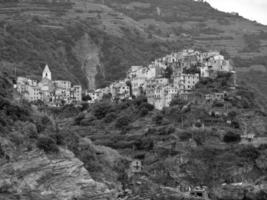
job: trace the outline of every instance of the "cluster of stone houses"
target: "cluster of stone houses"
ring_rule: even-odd
[[[155,106],[155,108],[160,110],[169,106],[173,98],[177,95],[183,96],[185,98],[190,98],[190,96],[193,92],[195,86],[201,78],[216,78],[219,72],[228,72],[232,74],[233,78],[233,87],[235,84],[235,73],[232,64],[216,51],[211,51],[203,53],[189,49],[181,51],[182,52],[173,53],[162,58],[157,59],[146,67],[140,66],[133,66],[129,69],[126,79],[113,83],[108,87],[97,90],[88,94],[92,98],[91,103],[102,99],[104,94],[108,93],[112,94],[112,100],[116,99],[120,100],[143,95],[147,97],[149,103]],[[207,100],[222,99],[223,93],[216,94],[208,94],[203,98]]]
[[[18,77],[15,87],[17,90],[27,101],[32,102],[40,100],[49,105],[54,106],[59,106],[72,103],[77,103],[82,101],[82,89],[81,85],[72,85],[71,81],[61,80],[52,80],[52,74],[47,64],[43,71],[42,75],[42,79],[39,83],[37,80],[33,80],[25,77]]]

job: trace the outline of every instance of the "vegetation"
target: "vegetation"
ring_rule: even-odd
[[[122,129],[127,127],[131,121],[130,117],[128,116],[121,116],[123,117],[119,117],[116,121],[116,125],[115,123],[116,128]]]
[[[59,153],[59,145],[71,151],[82,161],[92,177],[96,180],[102,182],[117,184],[117,180],[122,182],[134,192],[138,176],[133,177],[133,183],[126,175],[125,171],[129,166],[129,160],[135,158],[140,159],[146,169],[140,182],[147,181],[142,189],[146,191],[155,189],[159,190],[165,186],[177,187],[184,182],[191,186],[206,185],[212,188],[225,182],[230,183],[238,182],[237,173],[245,181],[255,181],[263,171],[254,167],[250,172],[243,172],[248,164],[254,166],[258,158],[263,155],[266,148],[263,144],[259,149],[240,145],[240,135],[236,133],[243,125],[238,120],[241,114],[238,109],[242,109],[243,114],[256,108],[255,96],[248,90],[239,87],[236,93],[225,100],[238,110],[225,117],[216,118],[208,115],[204,108],[190,108],[183,112],[181,108],[189,103],[178,98],[172,100],[171,107],[160,112],[147,102],[146,97],[138,97],[132,101],[109,103],[110,96],[106,96],[104,101],[92,106],[84,104],[82,109],[71,105],[58,109],[49,109],[40,102],[36,102],[41,112],[33,111],[30,105],[24,101],[19,102],[13,99],[12,83],[14,78],[7,78],[5,74],[0,73],[0,136],[18,155],[26,149],[35,152],[37,147],[48,154]],[[219,34],[232,35],[232,30],[229,25],[234,26],[236,20],[241,20],[240,17],[216,11],[207,4],[193,1],[175,0],[164,1],[160,0],[136,0],[150,6],[138,6],[132,9],[127,4],[133,2],[129,0],[104,0],[105,5],[114,8],[114,13],[106,13],[114,23],[110,26],[100,12],[106,7],[101,7],[101,11],[97,11],[97,19],[82,18],[83,9],[69,10],[73,13],[77,14],[77,18],[72,18],[63,11],[53,11],[53,3],[47,8],[61,17],[30,17],[26,14],[7,15],[8,20],[0,22],[0,72],[7,71],[14,73],[16,67],[17,75],[24,75],[30,71],[34,78],[39,78],[43,65],[48,62],[56,79],[67,79],[87,87],[87,80],[82,65],[85,61],[79,56],[79,40],[86,34],[91,45],[97,47],[100,58],[100,64],[96,78],[96,86],[105,86],[112,81],[124,77],[128,66],[145,64],[162,55],[186,47],[191,47],[195,40],[202,42],[221,40],[232,40],[231,36],[225,38]],[[201,81],[197,88],[199,92],[215,92],[227,89],[231,77],[227,74],[220,74],[216,80],[209,79]],[[234,58],[236,65],[245,67],[256,63],[266,65],[266,55],[250,59]],[[266,37],[264,35],[244,36],[247,46],[246,51],[259,51],[260,40],[256,37]],[[143,32],[138,30],[138,19],[149,19],[170,28],[162,28],[155,25],[145,28]],[[193,130],[192,126],[199,118],[201,122],[197,127],[201,129],[200,124],[210,120],[210,131]],[[0,142],[0,158],[9,159],[9,150]],[[117,15],[116,11],[121,12],[137,20],[133,27],[126,25],[125,20],[129,23],[129,18]],[[228,118],[232,121],[233,127],[215,123],[211,120],[224,120]],[[221,142],[221,129],[227,133],[222,137],[225,144]],[[171,199],[163,195],[153,199]],[[166,70],[165,76],[169,78],[170,68]],[[175,26],[177,22],[182,22],[184,27]],[[219,108],[223,105],[215,102],[214,107]],[[120,161],[127,156],[127,163]],[[91,15],[90,11],[86,11],[86,17]],[[228,48],[222,53],[227,56]],[[174,41],[169,37],[173,33]],[[191,70],[187,73],[199,73]],[[116,162],[124,164],[118,167]],[[261,194],[262,200],[267,195]],[[204,34],[210,37],[201,38]],[[88,96],[83,100],[91,100]],[[142,197],[142,193],[135,192]],[[211,22],[212,28],[207,22]],[[102,2],[96,1],[97,5]],[[104,147],[111,147],[115,150]]]
[[[241,141],[241,136],[238,134],[233,132],[229,132],[225,134],[223,140],[225,141],[223,142],[230,143],[237,143]]]
[[[94,108],[94,116],[98,119],[103,119],[108,113],[112,111],[112,106],[108,103],[101,103],[97,104]]]
[[[51,137],[45,136],[40,136],[37,141],[37,147],[42,150],[43,150],[47,153],[54,153],[59,151],[58,147],[57,147],[56,143]]]

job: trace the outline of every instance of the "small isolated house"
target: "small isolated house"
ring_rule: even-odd
[[[142,162],[139,160],[133,160],[130,165],[131,174],[132,173],[140,173],[142,170]]]

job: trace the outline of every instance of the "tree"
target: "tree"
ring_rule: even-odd
[[[154,121],[156,125],[161,125],[163,121],[163,115],[159,114],[157,114],[157,115],[153,117],[153,121]]]
[[[45,136],[40,136],[37,141],[37,147],[42,150],[43,150],[47,153],[54,153],[59,151],[59,150],[55,142],[51,137]]]
[[[131,81],[127,80],[129,81],[126,81],[126,85],[129,87],[130,91],[130,96],[133,97],[132,86]]]
[[[230,131],[231,132],[227,132],[224,136],[223,141],[226,143],[239,143],[241,141],[241,137],[240,134],[235,133]]]
[[[107,114],[104,120],[106,123],[110,123],[114,121],[117,117],[117,115],[116,114],[112,112],[112,113]]]
[[[173,70],[171,66],[167,66],[167,67],[164,72],[164,77],[170,79],[173,73]]]
[[[84,101],[89,101],[93,99],[89,96],[91,95],[85,95],[83,96],[82,97],[83,102]]]
[[[97,104],[94,109],[94,114],[97,119],[101,119],[105,117],[108,113],[112,111],[112,106],[110,104],[106,103],[100,103],[102,104]]]
[[[110,93],[108,94],[104,94],[102,100],[105,101],[110,102],[112,99],[112,94]]]
[[[123,116],[119,118],[118,118],[115,125],[116,127],[117,128],[122,129],[127,127],[131,121],[130,117],[128,116]]]

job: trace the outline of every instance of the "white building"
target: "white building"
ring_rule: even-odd
[[[146,78],[144,77],[136,77],[131,80],[132,90],[132,94],[135,96],[140,96],[142,92],[142,91],[145,87],[146,83]]]
[[[72,96],[73,100],[78,102],[82,101],[82,87],[79,85],[74,85],[72,88]]]
[[[199,74],[185,74],[183,73],[181,74],[176,77],[174,77],[174,87],[175,87],[182,91],[180,92],[191,91],[194,87],[199,81],[201,79],[199,78]]]
[[[175,96],[179,94],[180,90],[176,87],[172,86],[169,86],[165,87],[166,96],[165,99],[166,97],[165,103],[165,107],[169,107],[169,106],[171,102],[174,98]]]
[[[71,88],[71,82],[69,81],[59,80],[55,80],[54,83],[56,88],[60,88],[68,90],[72,89]]]
[[[26,86],[26,88],[27,88],[25,93],[24,94],[25,99],[30,102],[40,100],[42,100],[42,94],[40,88],[36,86],[28,86],[30,85]]]
[[[73,101],[80,102],[82,99],[82,89],[80,85],[76,85],[72,87],[71,86],[71,82],[69,81],[64,81],[60,80],[52,81],[52,74],[48,66],[49,65],[46,65],[42,73],[42,80],[38,83],[37,81],[33,80],[23,77],[18,77],[16,86],[17,90],[23,97],[29,101],[34,101],[41,100],[48,104],[54,104],[56,105],[63,100],[67,103],[71,103]]]
[[[203,65],[205,66],[201,66],[200,69],[200,75],[202,78],[206,78],[210,77],[209,68],[207,65]]]
[[[122,100],[128,98],[130,98],[130,89],[126,82],[128,81],[126,80],[121,80],[123,81],[119,81],[111,84],[110,87],[110,92],[112,95],[113,99],[118,99]]]
[[[147,99],[149,104],[154,105],[155,108],[159,110],[161,110],[165,107],[166,107],[166,95],[165,87],[163,86],[156,86],[156,87],[148,89],[147,89],[146,93]]]

